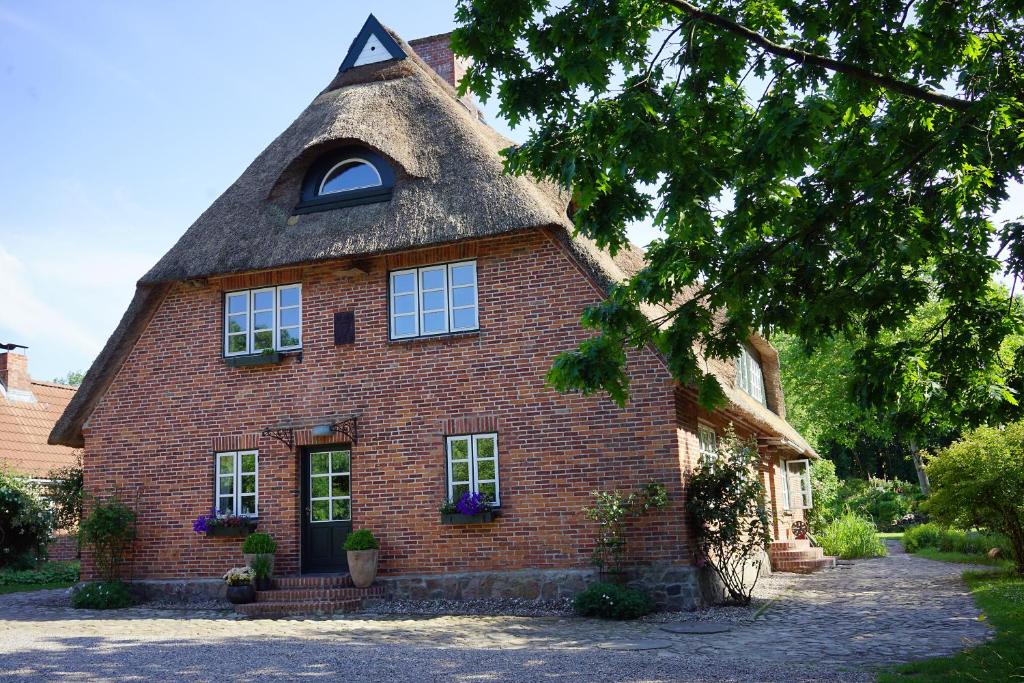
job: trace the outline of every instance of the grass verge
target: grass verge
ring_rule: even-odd
[[[998,567],[1008,570],[1012,569],[1013,565],[1011,561],[1004,559],[991,559],[985,554],[973,554],[951,551],[943,551],[933,548],[922,548],[913,553],[917,556],[933,560],[952,563],[971,564]]]
[[[876,534],[879,539],[902,540],[904,532],[880,532]]]
[[[52,582],[54,583],[32,584],[10,584],[0,586],[0,594],[6,594],[18,592],[25,592],[50,589],[70,588],[76,582]]]
[[[882,673],[879,678],[880,683],[890,683],[910,681],[936,682],[959,681],[1010,681],[1024,679],[1024,615],[1024,577],[1005,571],[970,571],[964,573],[964,579],[985,619],[995,628],[996,632],[992,640],[953,656],[926,660],[903,665]]]
[[[0,569],[0,594],[37,590],[69,587],[75,584],[79,578],[79,562],[45,562],[34,568],[18,570],[14,569]]]

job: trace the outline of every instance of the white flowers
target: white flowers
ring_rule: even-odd
[[[223,578],[227,585],[231,586],[251,584],[255,577],[254,571],[248,567],[237,567],[231,569],[225,574]]]

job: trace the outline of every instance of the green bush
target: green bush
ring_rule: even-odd
[[[8,569],[0,570],[0,586],[11,585],[36,585],[62,583],[76,583],[79,579],[79,566],[77,562],[47,562],[36,568],[22,570]]]
[[[917,487],[911,483],[896,479],[871,478],[867,480],[859,479],[850,479],[843,482],[838,493],[838,498],[833,509],[833,519],[846,512],[852,512],[863,517],[870,517],[880,531],[900,531],[909,523],[920,523],[921,519],[919,511],[920,503],[923,499]],[[815,507],[819,503],[815,498]]]
[[[115,580],[120,574],[121,567],[127,559],[136,535],[136,513],[114,496],[106,501],[97,501],[88,516],[83,519],[80,530],[80,542],[92,548],[94,560],[98,574],[108,582]]]
[[[836,474],[835,463],[825,458],[820,458],[811,463],[811,476],[813,499],[813,507],[807,510],[807,520],[812,530],[816,531],[823,527],[837,517],[839,513],[838,505],[841,483]]]
[[[349,534],[345,541],[344,546],[345,550],[350,551],[372,550],[379,548],[379,543],[370,530],[366,529],[359,529]]]
[[[20,568],[27,568],[35,565],[38,560],[43,557],[52,532],[52,516],[36,488],[25,481],[0,470],[0,567],[9,566]]]
[[[955,552],[974,555],[986,554],[991,548],[999,548],[1005,558],[1012,558],[1013,554],[1012,545],[1007,537],[1000,534],[995,534],[946,528],[934,523],[927,523],[908,529],[903,535],[903,543],[907,552],[913,553],[925,548],[931,548],[945,552]]]
[[[82,516],[84,488],[84,480],[81,457],[79,454],[74,464],[52,470],[46,476],[51,482],[47,488],[47,496],[53,505],[54,525],[56,529],[73,530],[79,526]]]
[[[242,551],[245,554],[275,554],[277,545],[275,539],[269,533],[257,532],[248,535],[243,542]]]
[[[846,513],[823,528],[816,537],[826,555],[836,556],[842,559],[852,559],[886,556],[885,546],[877,536],[877,529],[870,519],[851,513]]]
[[[257,579],[266,579],[271,577],[271,566],[270,559],[264,554],[260,554],[252,561],[251,568],[254,574]]]
[[[639,590],[609,583],[600,582],[591,585],[581,593],[577,595],[574,601],[574,608],[577,613],[583,616],[621,620],[634,619],[650,613],[654,610],[654,603],[647,594]]]
[[[984,528],[1003,534],[1010,540],[1018,574],[1024,575],[1024,462],[1024,422],[1017,422],[1001,428],[981,427],[930,459],[926,467],[933,490],[925,508],[939,523],[958,528]]]
[[[79,609],[95,609],[99,610],[124,608],[134,605],[136,601],[127,584],[121,581],[107,581],[86,584],[73,592],[71,602],[73,607]]]

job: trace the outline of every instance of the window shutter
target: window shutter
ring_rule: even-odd
[[[334,314],[334,341],[335,345],[355,344],[355,328],[354,311],[341,311]]]

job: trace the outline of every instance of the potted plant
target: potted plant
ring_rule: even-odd
[[[347,555],[349,571],[354,585],[360,588],[370,587],[377,575],[379,542],[369,529],[360,529],[349,534],[344,545]]]
[[[232,367],[245,367],[275,364],[279,364],[283,358],[283,353],[271,349],[264,349],[261,353],[225,357],[225,362]]]
[[[484,494],[465,492],[457,502],[446,501],[440,506],[441,520],[442,524],[470,524],[491,522],[497,514],[490,502]]]
[[[256,532],[248,535],[243,543],[242,550],[246,565],[255,571],[256,567],[254,563],[257,558],[265,558],[270,566],[267,572],[267,578],[273,574],[274,566],[274,554],[276,551],[276,542],[271,534],[263,532]]]
[[[193,524],[193,531],[198,534],[203,534],[207,536],[229,536],[240,537],[248,535],[256,529],[258,522],[255,518],[232,515],[218,517],[215,511],[211,510],[210,514],[200,514]]]
[[[251,556],[253,558],[249,567],[254,572],[254,586],[257,591],[266,591],[272,589],[272,583],[273,555],[261,554]]]
[[[247,567],[242,567],[229,570],[224,576],[224,580],[227,585],[226,597],[232,604],[246,604],[254,601],[255,597],[255,593],[253,585],[254,574],[253,570]]]

